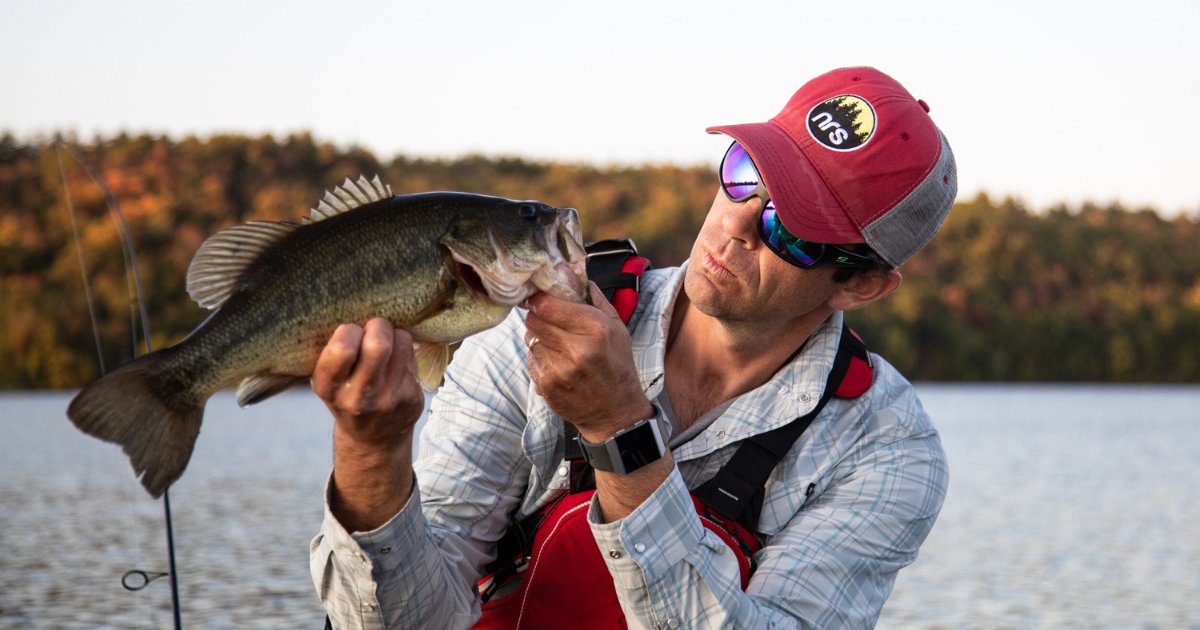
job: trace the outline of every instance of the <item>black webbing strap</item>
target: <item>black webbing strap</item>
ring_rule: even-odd
[[[624,272],[616,272],[597,275],[593,275],[589,274],[589,279],[593,282],[605,293],[606,297],[611,299],[611,295],[616,289],[627,288],[639,291],[640,287],[640,277],[634,273]],[[624,263],[624,259],[620,262]]]
[[[538,526],[544,518],[545,514],[537,513],[523,520],[510,524],[508,531],[498,542],[496,560],[484,567],[484,575],[492,574],[509,564],[516,555],[532,547]]]
[[[566,445],[564,459],[571,462],[584,461],[584,455],[581,447],[578,442],[578,429],[572,424],[564,420],[562,423]]]
[[[698,496],[706,505],[727,518],[736,521],[740,519],[758,490],[763,486],[775,467],[836,393],[849,367],[852,355],[851,347],[856,343],[866,348],[850,331],[849,326],[843,325],[841,339],[834,363],[826,383],[824,392],[814,409],[809,413],[779,428],[756,435],[743,441],[729,462],[721,468]]]
[[[610,302],[613,298],[614,292],[620,288],[630,288],[638,291],[640,278],[636,274],[620,271],[626,260],[632,256],[637,256],[637,251],[632,239],[624,238],[620,239],[608,239],[585,244],[587,255],[586,269],[588,278],[599,287]]]

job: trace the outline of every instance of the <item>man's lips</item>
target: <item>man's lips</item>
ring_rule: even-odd
[[[722,264],[709,253],[704,251],[704,265],[707,270],[717,278],[724,279],[732,279],[737,277],[727,267]]]

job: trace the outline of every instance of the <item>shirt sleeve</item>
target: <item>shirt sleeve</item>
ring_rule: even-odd
[[[349,534],[330,512],[327,488],[324,524],[310,546],[311,575],[334,629],[431,628],[469,628],[481,615],[477,584],[484,566],[494,558],[494,544],[501,536],[525,488],[531,465],[522,448],[528,378],[518,330],[524,322],[512,315],[500,327],[464,342],[431,408],[430,419],[422,432],[412,497],[396,516],[376,530]]]
[[[833,470],[833,481],[796,513],[756,556],[758,566],[745,593],[741,592],[735,552],[702,526],[678,469],[636,510],[620,521],[601,525],[598,504],[594,501],[588,516],[595,538],[609,567],[630,628],[873,628],[899,569],[911,563],[932,526],[944,497],[948,477],[945,457],[936,432],[931,429],[899,436],[893,431],[867,432],[859,443]],[[868,426],[880,426],[879,421],[866,420]]]

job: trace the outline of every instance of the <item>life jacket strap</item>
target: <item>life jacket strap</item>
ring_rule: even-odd
[[[619,238],[586,243],[587,261],[586,265],[588,278],[594,282],[617,311],[623,322],[627,324],[637,305],[640,289],[640,279],[643,273],[651,268],[650,261],[638,255],[636,246],[631,238]]]
[[[781,427],[750,437],[743,441],[733,456],[698,494],[701,501],[726,518],[739,522],[752,530],[756,527],[762,489],[774,468],[835,395],[852,394],[844,397],[855,397],[865,392],[874,376],[864,342],[844,323],[841,338],[834,362],[821,397],[811,412]],[[855,382],[851,388],[842,389],[845,378],[855,363]]]

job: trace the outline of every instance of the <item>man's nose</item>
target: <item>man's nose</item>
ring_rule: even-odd
[[[749,200],[740,203],[728,202],[729,206],[722,217],[722,228],[730,238],[742,242],[745,249],[755,249],[760,243],[758,236],[758,220],[764,202],[758,197],[753,197]]]

